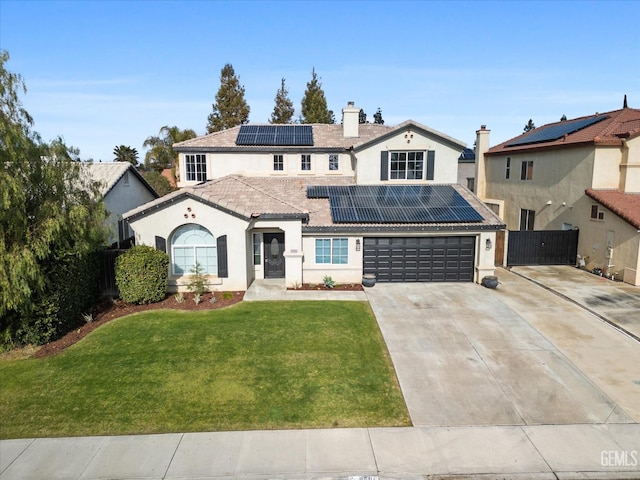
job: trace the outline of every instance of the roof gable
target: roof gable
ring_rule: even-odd
[[[124,175],[128,172],[139,180],[145,188],[157,198],[158,194],[131,163],[127,162],[100,162],[96,163],[86,163],[85,166],[92,180],[100,184],[100,192],[103,197],[106,197]]]
[[[634,227],[640,230],[640,193],[625,193],[618,190],[604,190],[586,189],[585,192],[588,196],[597,201]]]

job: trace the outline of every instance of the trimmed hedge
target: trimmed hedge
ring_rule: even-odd
[[[0,350],[29,344],[40,345],[60,338],[70,331],[82,324],[81,313],[88,313],[100,295],[99,291],[101,256],[100,251],[83,255],[70,254],[51,260],[45,270],[47,281],[43,292],[36,294],[33,300],[33,308],[29,311],[10,311],[0,321]]]
[[[141,245],[133,247],[116,259],[115,273],[116,282],[120,293],[120,297],[124,302],[142,304],[158,302],[165,298],[168,285],[168,277],[169,257],[166,253],[156,250],[150,246]]]

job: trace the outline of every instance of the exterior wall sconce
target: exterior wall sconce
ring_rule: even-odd
[[[487,251],[490,251],[492,248],[492,244],[491,239],[486,239],[486,242],[485,247]]]
[[[361,243],[360,239],[356,239],[356,251],[360,251],[361,249]]]

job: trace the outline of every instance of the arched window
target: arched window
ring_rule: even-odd
[[[188,224],[180,227],[173,234],[171,243],[172,265],[173,274],[178,275],[190,274],[198,261],[202,269],[203,273],[214,275],[218,273],[216,240],[210,232],[205,228],[199,225],[193,224]]]

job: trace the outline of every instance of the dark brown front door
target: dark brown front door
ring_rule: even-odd
[[[263,233],[264,249],[264,274],[265,278],[285,278],[285,266],[284,251],[285,247],[284,240],[284,233]]]

